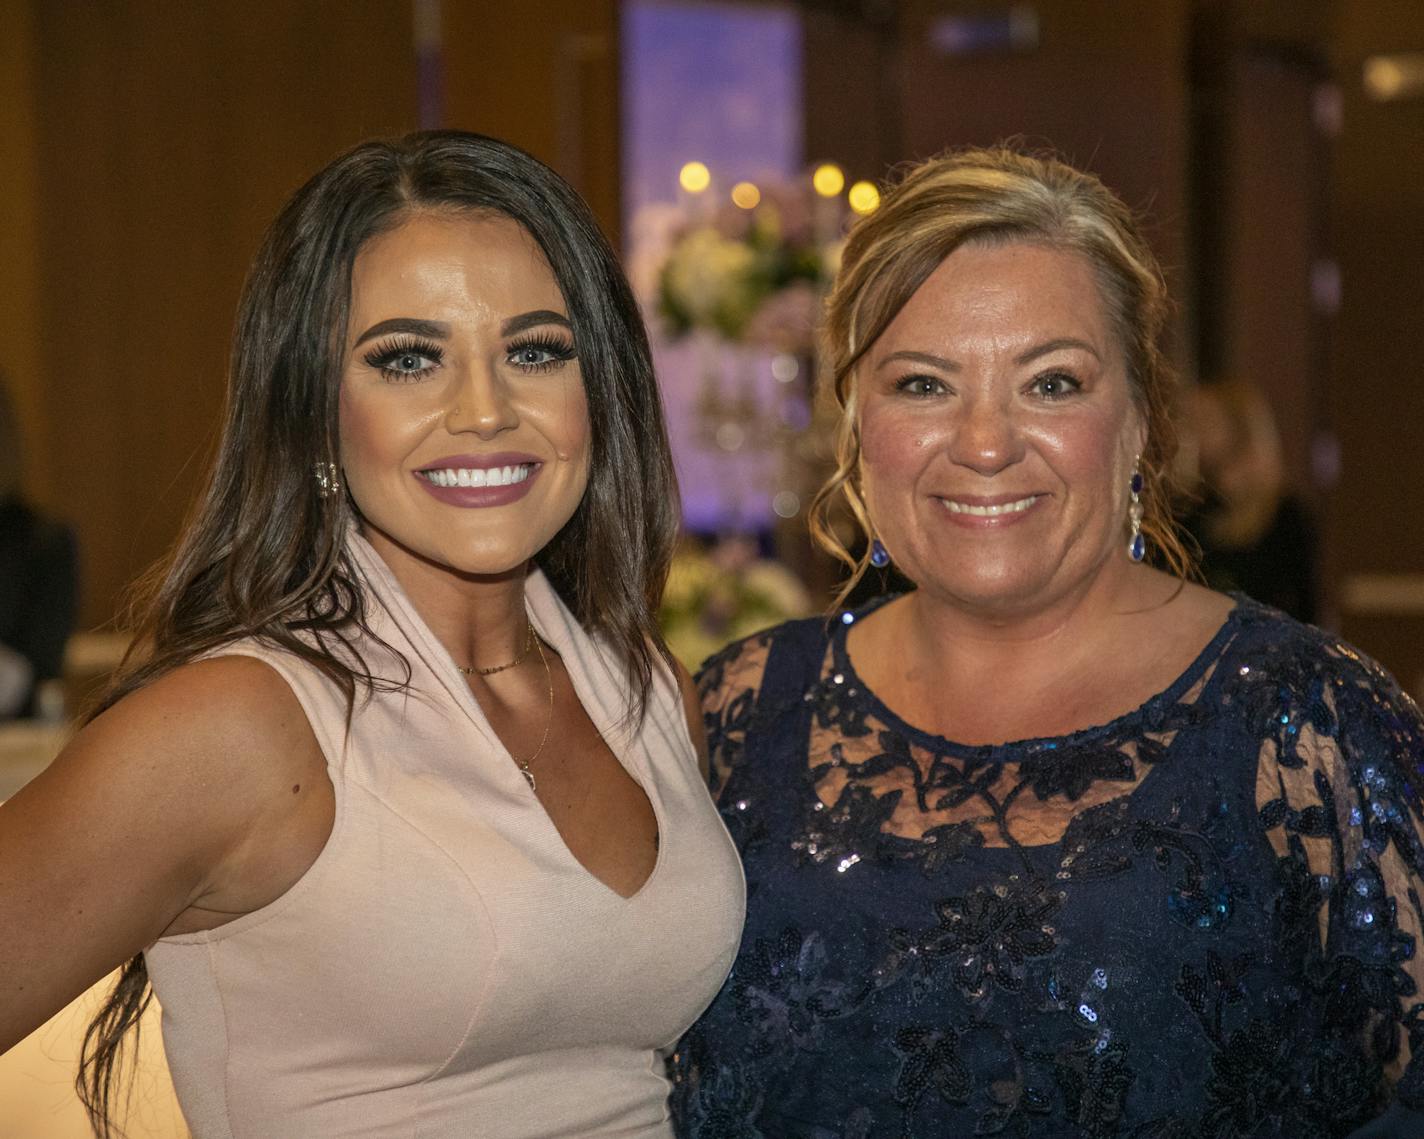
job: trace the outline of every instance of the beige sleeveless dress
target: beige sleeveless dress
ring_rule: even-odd
[[[533,1137],[670,1135],[663,1054],[717,993],[737,952],[745,889],[737,856],[701,782],[675,678],[659,666],[645,719],[635,728],[623,723],[625,691],[616,661],[577,623],[540,572],[527,579],[526,602],[537,631],[560,653],[584,707],[612,750],[647,794],[659,823],[660,849],[655,871],[637,894],[626,900],[589,874],[573,857],[483,715],[455,666],[369,545],[353,533],[350,547],[368,590],[371,629],[410,662],[409,688],[358,700],[348,732],[346,702],[328,678],[289,655],[246,641],[222,651],[264,659],[291,684],[323,749],[336,798],[331,837],[309,871],[280,899],[215,930],[161,939],[146,951],[176,1091],[195,1139],[333,1139],[350,1136]],[[372,647],[367,661],[380,675],[401,678],[399,663]]]

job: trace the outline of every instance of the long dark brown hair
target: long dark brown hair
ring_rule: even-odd
[[[363,665],[354,641],[368,632],[361,590],[343,540],[357,509],[344,494],[322,497],[313,472],[315,463],[337,462],[339,349],[346,337],[352,264],[362,245],[420,209],[467,210],[504,215],[519,223],[541,247],[568,305],[585,385],[592,440],[588,487],[572,518],[535,559],[585,628],[600,635],[627,666],[630,717],[643,711],[657,655],[668,657],[655,618],[678,526],[676,485],[645,329],[619,263],[584,202],[558,175],[515,146],[467,132],[433,131],[359,145],[336,159],[298,190],[273,222],[247,280],[236,324],[222,434],[212,472],[171,555],[140,586],[134,608],[135,648],[90,719],[126,695],[180,665],[241,638],[255,637],[306,660],[340,685],[351,705],[362,687],[382,684]],[[85,1033],[77,1086],[97,1136],[114,1135],[110,1109],[116,1074],[152,994],[141,954],[127,962],[112,993]]]

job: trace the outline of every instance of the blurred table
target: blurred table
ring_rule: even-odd
[[[58,752],[71,732],[69,726],[20,721],[0,725],[0,803],[10,797],[45,768]]]
[[[109,976],[0,1058],[0,1139],[93,1139],[86,1115],[73,1088],[80,1046],[86,1026],[113,982]],[[189,1134],[178,1108],[161,1045],[158,1006],[151,1004],[143,1019],[130,1111],[115,1114],[129,1139],[185,1139]],[[116,1082],[116,1102],[121,1108],[128,1085]]]
[[[101,982],[0,1058],[0,1139],[93,1139],[86,1116],[72,1087],[84,1030],[113,981],[112,976]],[[189,1135],[176,1103],[161,1044],[158,1007],[154,1003],[144,1017],[131,1113],[119,1116],[129,1139],[180,1139]],[[72,732],[70,726],[19,722],[0,724],[0,802],[10,797],[49,764]]]

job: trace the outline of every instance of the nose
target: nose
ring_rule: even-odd
[[[453,389],[445,419],[445,427],[451,434],[472,433],[483,439],[490,439],[518,425],[519,417],[505,381],[491,368],[476,366]]]
[[[990,398],[970,396],[959,410],[959,420],[951,441],[951,458],[957,463],[985,476],[995,475],[1023,457],[1023,439],[1011,409]]]

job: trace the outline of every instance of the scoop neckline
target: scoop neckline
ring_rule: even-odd
[[[878,720],[913,743],[939,754],[1012,762],[1015,753],[1032,754],[1048,750],[1068,750],[1077,745],[1123,733],[1160,714],[1162,710],[1178,702],[1220,656],[1227,642],[1233,638],[1243,620],[1256,608],[1256,603],[1241,593],[1226,593],[1235,603],[1218,628],[1184,670],[1172,682],[1138,706],[1107,721],[1058,736],[1029,737],[990,744],[967,744],[916,727],[890,708],[857,673],[849,655],[847,641],[850,628],[871,613],[906,593],[882,596],[856,609],[839,613],[831,637],[831,677],[842,675],[844,684],[836,684],[852,699],[864,700]],[[1204,700],[1221,674],[1214,673],[1198,699]],[[828,678],[823,672],[821,683]]]

